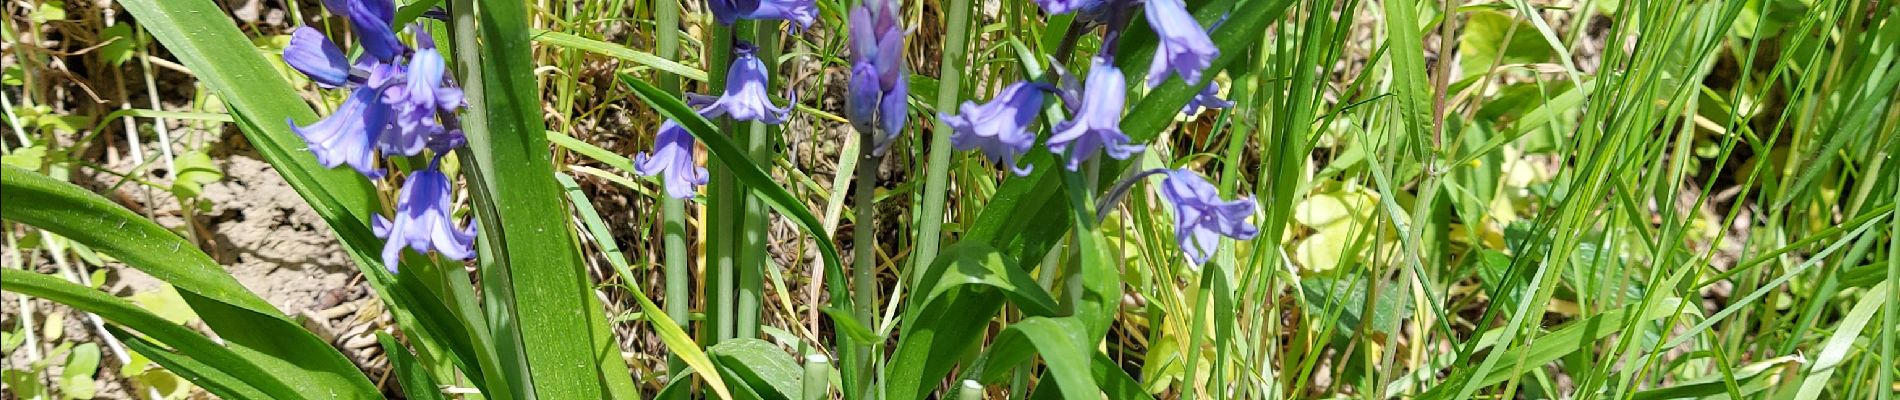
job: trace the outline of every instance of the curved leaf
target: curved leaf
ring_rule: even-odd
[[[1040,354],[1046,365],[1046,373],[1052,376],[1063,398],[1073,400],[1092,400],[1100,397],[1100,390],[1091,372],[1091,365],[1094,352],[1085,322],[1071,317],[1056,318],[1031,317],[1013,324],[999,335],[982,370],[985,382],[999,380],[1007,371],[1028,360],[1031,355]]]
[[[271,396],[257,398],[308,398],[278,379],[278,375],[253,360],[220,345],[186,327],[171,322],[122,299],[51,276],[14,269],[0,269],[0,286],[6,290],[59,303],[95,314],[108,321],[132,329],[180,352],[178,357],[216,370],[232,379],[226,380],[217,376],[218,382],[209,383],[231,388],[234,393],[259,393]],[[160,361],[163,356],[141,350],[141,353]],[[123,339],[133,336],[119,335]]]
[[[330,345],[291,321],[261,298],[245,289],[212,259],[183,238],[98,195],[77,186],[11,166],[3,166],[0,183],[0,217],[31,225],[78,242],[176,286],[184,299],[212,329],[241,352],[255,352],[253,360],[295,385],[299,393],[312,397],[343,396],[357,398],[378,398],[378,391],[354,365]]]
[[[944,249],[918,282],[928,295],[912,301],[900,339],[884,380],[890,399],[922,399],[962,358],[964,353],[981,342],[988,327],[987,321],[997,314],[1005,296],[1030,316],[1054,316],[1058,311],[1055,301],[1021,268],[999,251],[982,243],[964,241]]]
[[[713,360],[764,400],[791,400],[802,388],[803,372],[797,363],[784,351],[764,340],[752,338],[743,338],[725,341],[711,347],[707,351]]]

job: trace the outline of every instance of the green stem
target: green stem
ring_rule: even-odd
[[[875,195],[879,158],[872,153],[874,146],[867,145],[874,142],[873,133],[860,133],[861,151],[855,181],[854,207],[856,218],[854,223],[853,286],[852,300],[855,307],[855,318],[867,327],[874,329],[877,306],[875,215]],[[866,394],[870,379],[871,348],[869,343],[852,343],[853,352],[846,368],[848,394]]]
[[[758,336],[761,305],[763,300],[763,272],[768,251],[766,236],[770,216],[765,205],[761,199],[747,191],[740,193],[745,202],[737,274],[736,325],[735,338],[754,338]],[[756,164],[769,167],[774,154],[770,145],[772,134],[779,132],[776,127],[760,122],[751,122],[744,138],[748,155]],[[767,76],[775,76],[777,68],[779,23],[755,23],[754,39],[758,49],[756,54],[764,63],[767,69]]]
[[[686,245],[685,214],[685,201],[669,196],[660,196],[662,217],[665,287],[664,298],[667,315],[684,331],[691,332],[690,313],[691,290],[689,282],[691,273]],[[668,59],[677,59],[679,44],[679,3],[675,0],[657,0],[656,5],[656,34],[658,45],[656,55]],[[659,80],[661,88],[676,95],[680,92],[679,77],[660,71]],[[673,352],[668,353],[667,372],[669,376],[688,369],[683,359]],[[685,391],[676,391],[672,400],[685,400],[689,394]],[[626,282],[636,286],[637,282]]]
[[[737,265],[736,240],[740,203],[736,181],[731,172],[713,155],[714,161],[707,164],[711,175],[708,202],[711,212],[705,227],[711,237],[706,246],[708,261],[704,274],[708,288],[705,302],[706,320],[713,328],[701,332],[702,345],[710,346],[733,336],[734,295],[735,279],[731,273]],[[733,27],[712,23],[707,41],[705,59],[707,63],[708,89],[719,90],[725,86],[726,73],[730,66],[733,37]],[[722,132],[732,132],[730,119],[721,118],[716,122]]]
[[[942,121],[932,118],[936,123],[928,157],[920,220],[921,224],[916,241],[916,247],[912,254],[915,262],[907,273],[911,278],[913,287],[918,283],[913,280],[921,279],[921,271],[932,263],[940,245],[950,162],[953,151],[949,138],[952,130]],[[941,76],[935,106],[939,110],[954,110],[960,97],[969,39],[969,26],[971,22],[969,0],[951,0],[947,12],[948,31],[940,63]]]

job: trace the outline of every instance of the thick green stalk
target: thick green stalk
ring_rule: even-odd
[[[690,283],[691,273],[686,245],[685,212],[685,201],[669,196],[659,196],[662,211],[661,220],[663,235],[662,241],[665,284],[664,298],[667,315],[684,331],[691,332],[690,313],[691,290]],[[677,59],[679,45],[680,5],[677,0],[656,0],[656,18],[657,56],[667,59]],[[660,87],[675,95],[680,93],[679,77],[668,73],[658,72]],[[689,368],[682,358],[675,352],[668,352],[667,372],[670,377]],[[685,400],[689,394],[685,391],[676,391],[673,400]],[[637,282],[626,282],[636,286]]]
[[[921,279],[920,271],[933,262],[940,245],[950,162],[953,152],[949,138],[952,130],[940,119],[932,118],[936,123],[927,163],[919,229],[916,240],[916,247],[912,254],[914,262],[907,274],[912,279]],[[969,46],[970,0],[951,0],[947,10],[948,31],[940,63],[941,74],[935,106],[936,110],[953,110],[961,99],[962,79],[967,61],[967,51]]]
[[[858,322],[868,327],[875,325],[877,306],[875,215],[875,192],[880,157],[873,155],[874,133],[865,132],[860,134],[861,151],[855,180],[854,207],[856,218],[854,222],[853,242],[854,250],[852,274],[854,315]],[[857,395],[861,398],[873,398],[865,395],[871,381],[871,343],[851,343],[852,353],[847,360],[846,368],[842,373],[846,382],[847,395]]]
[[[708,231],[709,240],[705,247],[707,264],[704,268],[705,321],[711,328],[700,331],[700,342],[706,347],[732,337],[733,296],[734,282],[731,272],[736,268],[738,213],[741,204],[736,181],[729,169],[717,160],[718,155],[712,155],[713,161],[708,163],[710,186],[707,202],[710,211],[708,221],[703,225]],[[731,27],[714,22],[709,24],[704,57],[708,74],[708,90],[716,94],[723,89],[732,57],[733,31]],[[722,132],[732,132],[729,119],[721,118],[714,121]]]
[[[483,285],[482,298],[484,316],[496,347],[495,351],[503,367],[487,380],[490,387],[487,395],[503,398],[530,399],[532,395],[521,339],[514,327],[514,296],[505,267],[488,257],[478,257]],[[449,3],[456,69],[465,93],[482,93],[484,86],[478,40],[476,8],[474,0],[456,0]],[[463,129],[467,132],[486,131],[488,123],[487,108],[482,96],[468,96]],[[493,254],[498,245],[487,235],[478,235],[476,239],[477,254]],[[468,174],[480,174],[479,169],[469,167],[473,160],[463,159],[463,170]]]
[[[763,274],[768,253],[767,236],[770,215],[763,201],[748,191],[742,191],[744,210],[739,247],[739,262],[736,279],[737,286],[735,338],[758,338],[760,312],[763,299]],[[778,128],[761,122],[751,122],[742,139],[745,144],[748,155],[757,165],[772,166],[772,135],[778,132]],[[756,54],[765,64],[768,77],[776,76],[780,23],[754,23],[754,38],[758,49]]]

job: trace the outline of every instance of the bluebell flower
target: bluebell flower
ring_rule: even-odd
[[[453,119],[453,112],[463,104],[463,95],[460,89],[446,85],[444,80],[445,62],[427,33],[417,33],[418,49],[410,56],[404,84],[392,86],[385,90],[382,100],[393,108],[393,130],[381,138],[381,149],[386,153],[408,156],[418,154],[426,145],[429,139],[444,132],[443,126],[437,119],[438,113]]]
[[[1164,171],[1166,175],[1161,191],[1174,206],[1177,242],[1188,261],[1195,265],[1204,264],[1218,248],[1220,235],[1240,240],[1250,240],[1258,234],[1258,229],[1247,221],[1257,206],[1252,198],[1242,198],[1230,201],[1221,200],[1214,185],[1192,171],[1183,168]]]
[[[800,30],[809,28],[816,19],[817,11],[814,0],[708,0],[708,5],[717,20],[722,24],[730,25],[740,19],[761,20],[785,20],[793,22]]]
[[[650,152],[638,154],[634,157],[635,172],[643,176],[662,176],[664,189],[669,196],[680,199],[690,199],[694,197],[697,186],[706,184],[708,177],[706,169],[698,166],[693,155],[695,141],[691,134],[673,120],[668,119],[661,125],[656,135],[654,147]]]
[[[1202,73],[1218,55],[1218,51],[1206,32],[1186,9],[1181,0],[1147,0],[1144,8],[1147,21],[1160,38],[1147,78],[1147,86],[1156,87],[1166,79],[1169,73],[1177,74],[1190,84],[1199,83]]]
[[[393,23],[395,5],[392,0],[341,0],[326,2],[332,13],[337,13],[339,5],[343,6],[343,14],[351,25],[351,30],[357,34],[358,44],[363,47],[365,53],[383,62],[392,62],[399,56],[405,53],[407,49],[400,41],[396,34]]]
[[[1219,88],[1216,82],[1209,82],[1207,86],[1187,103],[1181,111],[1182,114],[1195,115],[1201,112],[1203,108],[1222,109],[1232,107],[1234,103],[1219,97]]]
[[[292,68],[302,73],[321,86],[331,88],[344,86],[349,80],[352,68],[340,49],[315,29],[305,26],[295,30],[283,52],[284,61]]]
[[[939,117],[953,132],[950,141],[956,150],[965,151],[980,148],[993,163],[1007,166],[1018,176],[1028,175],[1034,166],[1016,166],[1016,158],[1033,147],[1035,135],[1026,129],[1035,119],[1042,109],[1044,90],[1036,84],[1028,82],[1017,82],[1006,87],[988,103],[979,105],[973,101],[964,101],[959,110],[960,114],[956,116],[940,113]]]
[[[427,167],[412,172],[400,190],[393,220],[376,214],[373,219],[373,230],[378,237],[386,240],[382,255],[386,268],[394,273],[403,249],[409,248],[424,254],[432,250],[449,259],[468,260],[474,256],[473,241],[475,237],[474,223],[464,223],[459,228],[452,216],[452,195],[449,179],[438,169],[439,155]]]
[[[769,77],[764,63],[755,54],[756,48],[742,40],[734,45],[736,56],[729,70],[724,94],[716,99],[698,95],[689,95],[689,102],[701,108],[700,113],[707,118],[728,117],[741,121],[760,121],[769,124],[781,124],[787,119],[791,106],[777,107],[772,104],[767,90]],[[796,102],[795,95],[791,101]]]
[[[1105,0],[1035,0],[1036,3],[1044,9],[1047,14],[1052,15],[1068,13],[1091,8],[1096,8],[1111,1]]]
[[[388,123],[388,107],[376,100],[377,92],[374,88],[360,87],[355,89],[334,113],[308,126],[297,126],[294,120],[286,119],[294,132],[304,139],[320,164],[332,168],[346,164],[366,176],[379,178],[383,173],[373,165],[376,140]]]
[[[1096,57],[1084,85],[1082,104],[1071,118],[1058,124],[1048,142],[1049,149],[1056,154],[1067,154],[1066,168],[1071,171],[1077,170],[1083,162],[1093,157],[1097,151],[1102,151],[1117,159],[1125,159],[1142,150],[1144,146],[1127,144],[1130,140],[1119,128],[1126,99],[1125,79],[1123,73],[1113,65],[1112,61],[1101,57]]]
[[[873,134],[873,155],[883,155],[903,130],[908,116],[908,82],[903,54],[905,30],[899,25],[897,2],[890,0],[868,0],[851,11],[849,18],[849,32],[852,48],[853,66],[847,92],[847,117],[860,132]]]

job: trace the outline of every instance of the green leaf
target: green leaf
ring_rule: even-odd
[[[136,55],[136,51],[145,44],[138,41],[131,24],[120,23],[105,28],[99,32],[100,40],[107,42],[96,50],[102,59],[113,66],[118,66],[130,60]]]
[[[11,153],[4,155],[0,155],[0,164],[11,166],[23,169],[36,171],[41,169],[44,165],[46,154],[46,149],[37,145],[14,149]]]
[[[94,376],[98,371],[100,359],[100,349],[96,343],[82,343],[72,349],[63,368],[59,386],[64,397],[70,399],[91,399],[95,396],[97,388]]]
[[[630,75],[620,74],[620,80],[632,87],[637,95],[668,118],[672,119],[685,128],[714,155],[713,159],[722,162],[739,181],[756,194],[767,206],[792,219],[808,234],[816,235],[826,231],[822,223],[796,198],[770,177],[759,165],[752,163],[743,150],[729,138],[720,134],[712,124],[677,99],[663,91]],[[848,301],[840,254],[829,237],[814,237],[826,269],[826,283],[834,306],[849,309],[840,303]]]
[[[1889,292],[1892,278],[1868,290],[1841,321],[1840,325],[1829,337],[1810,363],[1799,390],[1793,398],[1797,400],[1814,400],[1830,387],[1829,379],[1845,359],[1849,351],[1854,350],[1856,340],[1869,323],[1876,319],[1874,315],[1888,300]]]
[[[763,340],[752,338],[741,338],[724,341],[708,349],[708,353],[717,364],[732,372],[735,378],[765,400],[793,400],[802,387],[803,371],[787,352]]]
[[[132,329],[156,342],[166,344],[189,356],[179,356],[209,366],[255,392],[270,395],[249,398],[276,398],[289,399],[308,398],[277,378],[281,377],[304,378],[303,374],[278,375],[274,370],[262,367],[257,356],[245,355],[219,345],[186,327],[167,321],[124,300],[50,276],[12,269],[0,269],[0,286],[6,290],[52,301],[95,314],[107,321]],[[133,349],[163,364],[168,361],[157,358],[151,349]],[[115,335],[131,346],[138,335]]]
[[[253,386],[223,369],[230,366],[210,363],[190,356],[165,349],[136,334],[125,332],[114,326],[108,326],[107,330],[115,337],[120,339],[129,350],[149,358],[164,368],[188,379],[197,384],[208,392],[221,398],[231,399],[252,400],[274,399],[279,398]]]
[[[1483,74],[1496,63],[1507,64],[1521,64],[1545,62],[1549,60],[1553,50],[1541,38],[1536,27],[1530,23],[1497,11],[1477,11],[1469,14],[1464,24],[1464,31],[1459,37],[1459,64],[1464,74],[1473,76]],[[1508,44],[1505,36],[1511,37]]]
[[[885,385],[890,399],[916,399],[925,397],[962,358],[968,350],[982,342],[989,327],[987,323],[1000,309],[1006,296],[1030,316],[1055,316],[1058,309],[1053,299],[1015,262],[997,250],[981,243],[965,241],[954,244],[943,250],[933,264],[924,272],[918,289],[928,295],[911,301],[896,350],[885,378]]]
[[[194,150],[178,154],[175,160],[177,170],[171,189],[174,195],[182,199],[189,199],[198,197],[202,192],[202,186],[223,179],[223,173],[206,153]]]
[[[445,398],[428,370],[420,363],[409,349],[396,342],[395,338],[384,332],[377,332],[377,337],[387,357],[405,396],[412,400],[440,400]]]
[[[531,36],[535,42],[553,46],[580,50],[604,55],[632,62],[693,80],[702,82],[707,80],[706,72],[680,63],[619,45],[560,32],[546,31],[537,29],[532,31]]]
[[[1040,354],[1046,365],[1046,375],[1052,376],[1063,398],[1071,400],[1092,400],[1100,397],[1100,390],[1091,372],[1094,350],[1085,322],[1071,317],[1056,318],[1040,317],[1031,317],[1011,325],[1000,334],[990,351],[990,364],[984,366],[985,381],[991,381],[990,377],[1000,377],[1001,373],[1025,361],[1032,352],[1023,351],[1033,349],[1033,353]]]
[[[604,374],[599,363],[579,360],[619,359],[617,349],[596,349],[606,338],[595,337],[608,318],[596,301],[577,247],[548,150],[539,86],[534,71],[527,5],[519,2],[484,2],[475,14],[480,46],[456,48],[458,64],[468,76],[467,148],[458,152],[468,183],[480,234],[477,240],[486,288],[490,285],[505,287],[504,291],[486,290],[492,303],[506,303],[490,323],[507,332],[499,334],[503,346],[519,346],[526,371],[503,371],[533,387],[514,387],[525,397],[551,399],[589,399],[603,397],[602,379],[631,380],[626,374]]]
[[[293,322],[261,298],[245,289],[213,260],[182,237],[98,195],[77,186],[6,165],[0,181],[0,217],[33,226],[86,245],[172,285],[214,331],[246,354],[256,356],[260,364],[295,383],[302,394],[375,397],[378,392],[351,362],[325,342]]]

